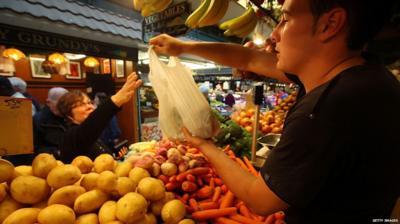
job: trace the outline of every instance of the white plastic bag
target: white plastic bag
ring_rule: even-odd
[[[192,76],[192,72],[181,64],[178,58],[174,57],[170,57],[168,65],[158,59],[158,55],[150,48],[148,52],[150,61],[149,64],[150,69],[149,78],[155,92],[159,101],[159,118],[160,128],[164,136],[173,139],[183,139],[182,126],[186,127],[192,135],[204,138],[211,138],[217,131],[219,126],[218,122],[212,113],[211,109],[206,99],[197,86]]]

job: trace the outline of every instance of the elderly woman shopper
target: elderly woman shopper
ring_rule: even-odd
[[[67,121],[67,125],[65,133],[61,140],[59,145],[60,155],[56,155],[60,160],[67,163],[71,162],[73,158],[79,155],[85,155],[93,159],[97,156],[103,153],[107,153],[112,154],[112,151],[99,139],[102,132],[112,118],[119,110],[121,106],[129,101],[133,96],[136,89],[140,86],[142,82],[135,73],[131,73],[128,77],[126,82],[122,88],[114,95],[96,109],[87,95],[79,91],[73,91],[66,94],[60,99],[57,105],[58,109]]]

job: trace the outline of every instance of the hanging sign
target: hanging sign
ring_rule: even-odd
[[[190,8],[188,2],[182,2],[168,8],[162,12],[154,14],[144,18],[142,25],[142,37],[143,41],[147,43],[151,38],[162,33],[166,33],[172,36],[178,36],[186,33],[189,28],[185,24],[185,19],[189,16],[190,12]]]

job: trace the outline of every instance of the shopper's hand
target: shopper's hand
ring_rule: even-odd
[[[140,80],[135,72],[133,72],[128,76],[126,81],[122,88],[114,95],[111,98],[111,99],[115,105],[119,107],[126,103],[132,98],[135,93],[135,90],[142,84],[142,80]]]
[[[183,54],[183,48],[185,44],[184,42],[177,39],[166,34],[162,34],[150,39],[149,44],[154,46],[153,47],[153,48],[156,53],[171,56],[179,56],[182,52]]]

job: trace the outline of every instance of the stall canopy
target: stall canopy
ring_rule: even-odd
[[[141,43],[141,22],[139,19],[118,14],[77,1],[67,0],[2,0],[0,3],[0,23],[42,31],[91,40],[99,41],[121,46],[136,47]]]

